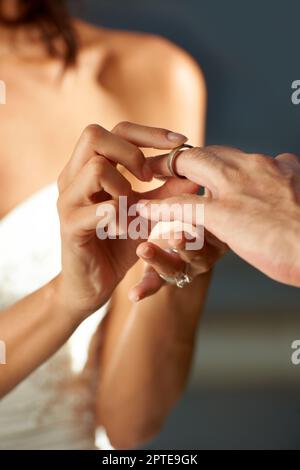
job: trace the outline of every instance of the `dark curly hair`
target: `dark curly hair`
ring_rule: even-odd
[[[75,31],[72,24],[71,17],[69,12],[67,0],[17,0],[18,10],[18,15],[13,18],[8,18],[4,16],[2,0],[0,0],[0,23],[8,27],[15,27],[28,24],[36,24],[41,32],[41,37],[47,48],[49,55],[60,58],[65,62],[66,66],[75,65],[77,56],[78,45]],[[61,39],[63,45],[63,49],[57,47],[57,39]]]

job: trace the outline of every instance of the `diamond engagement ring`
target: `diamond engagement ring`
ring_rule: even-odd
[[[187,264],[186,262],[184,271],[183,271],[179,273],[175,276],[174,277],[163,274],[159,274],[160,277],[167,283],[172,285],[176,285],[178,288],[182,288],[189,284],[190,284],[194,281],[193,280],[192,276],[188,273],[189,267],[188,262]],[[174,249],[170,251],[172,251],[176,253],[178,251]]]
[[[193,280],[191,276],[188,274],[183,272],[181,273],[180,273],[174,277],[169,276],[161,274],[160,275],[161,278],[167,283],[172,285],[176,285],[178,288],[182,288],[189,284],[191,284]]]

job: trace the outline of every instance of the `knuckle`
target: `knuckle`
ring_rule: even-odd
[[[279,154],[274,158],[279,159],[284,159],[288,158],[297,159],[296,155],[291,153],[286,152],[284,153]]]
[[[84,129],[83,133],[83,137],[87,139],[88,140],[94,140],[97,138],[101,137],[102,134],[104,129],[99,125],[97,124],[90,124]]]
[[[133,163],[138,164],[142,164],[144,160],[144,156],[141,150],[137,147],[133,146],[131,153],[131,158]]]
[[[243,179],[247,176],[246,172],[244,172],[239,168],[235,167],[231,165],[227,165],[223,167],[222,168],[222,173],[226,181],[227,180],[230,182],[236,183]]]
[[[282,188],[282,190],[286,200],[297,204],[299,195],[298,195],[296,186],[294,172],[287,170],[286,169],[280,183]]]
[[[188,151],[189,158],[192,162],[196,161],[194,162],[201,160],[206,160],[212,157],[213,158],[214,158],[214,154],[213,154],[208,151],[201,148],[196,147]]]
[[[219,150],[224,148],[225,147],[223,147],[216,145],[208,145],[210,146],[206,146],[206,150],[210,153],[214,154],[218,154]],[[226,147],[227,150],[229,148],[227,147]]]
[[[300,162],[300,158],[294,154],[290,153],[284,153],[277,155],[275,158],[275,160],[283,161],[287,161],[291,162],[292,161],[299,164]]]
[[[106,169],[106,164],[105,159],[102,158],[98,156],[93,156],[89,161],[89,166],[92,176],[96,178],[101,178],[105,175]]]
[[[262,154],[258,154],[254,153],[256,154],[249,154],[250,157],[253,163],[258,166],[262,166],[271,165],[273,166],[273,159],[270,158]]]
[[[112,132],[116,134],[122,134],[129,130],[131,126],[131,123],[128,121],[121,121],[115,126]]]
[[[193,158],[197,159],[201,158],[204,159],[208,158],[209,154],[209,152],[199,147],[192,148],[194,149],[189,150],[189,154],[193,160]]]
[[[289,187],[293,188],[296,174],[295,169],[291,164],[285,164],[281,166],[280,167],[280,175],[281,179],[283,179],[285,185]]]

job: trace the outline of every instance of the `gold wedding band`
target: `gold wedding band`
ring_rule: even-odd
[[[185,179],[185,177],[180,175],[176,172],[175,166],[176,160],[179,155],[182,151],[187,150],[193,148],[193,146],[186,144],[184,144],[172,150],[169,154],[167,158],[167,165],[170,175],[181,179]]]

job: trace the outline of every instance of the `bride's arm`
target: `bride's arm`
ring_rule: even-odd
[[[133,306],[128,299],[128,290],[142,278],[143,266],[139,262],[128,274],[114,294],[110,310],[103,326],[98,401],[98,424],[104,426],[113,445],[118,448],[132,448],[136,447],[155,435],[160,429],[167,415],[184,389],[190,368],[198,322],[205,300],[210,274],[201,275],[189,286],[183,289],[172,286],[163,287],[157,294]],[[163,127],[168,126],[190,137],[192,144],[203,144],[205,121],[206,100],[204,80],[195,65],[184,59],[168,73],[174,82],[168,85],[167,99],[162,100],[160,106],[156,103],[153,120]]]
[[[144,443],[160,431],[168,414],[181,395],[185,387],[192,360],[198,323],[205,300],[210,278],[209,273],[198,277],[193,283],[182,290],[172,286],[166,286],[153,296],[135,305],[130,304],[127,299],[128,290],[142,273],[138,266],[135,272],[130,273],[114,298],[110,312],[105,321],[103,335],[105,339],[101,360],[102,370],[99,392],[98,410],[99,424],[104,426],[113,446],[120,449],[136,448]]]
[[[6,394],[61,347],[76,329],[80,322],[74,311],[69,307],[61,302],[57,293],[57,278],[37,291],[10,307],[0,312],[0,340],[5,344],[6,354],[6,364],[0,365],[0,398]]]

